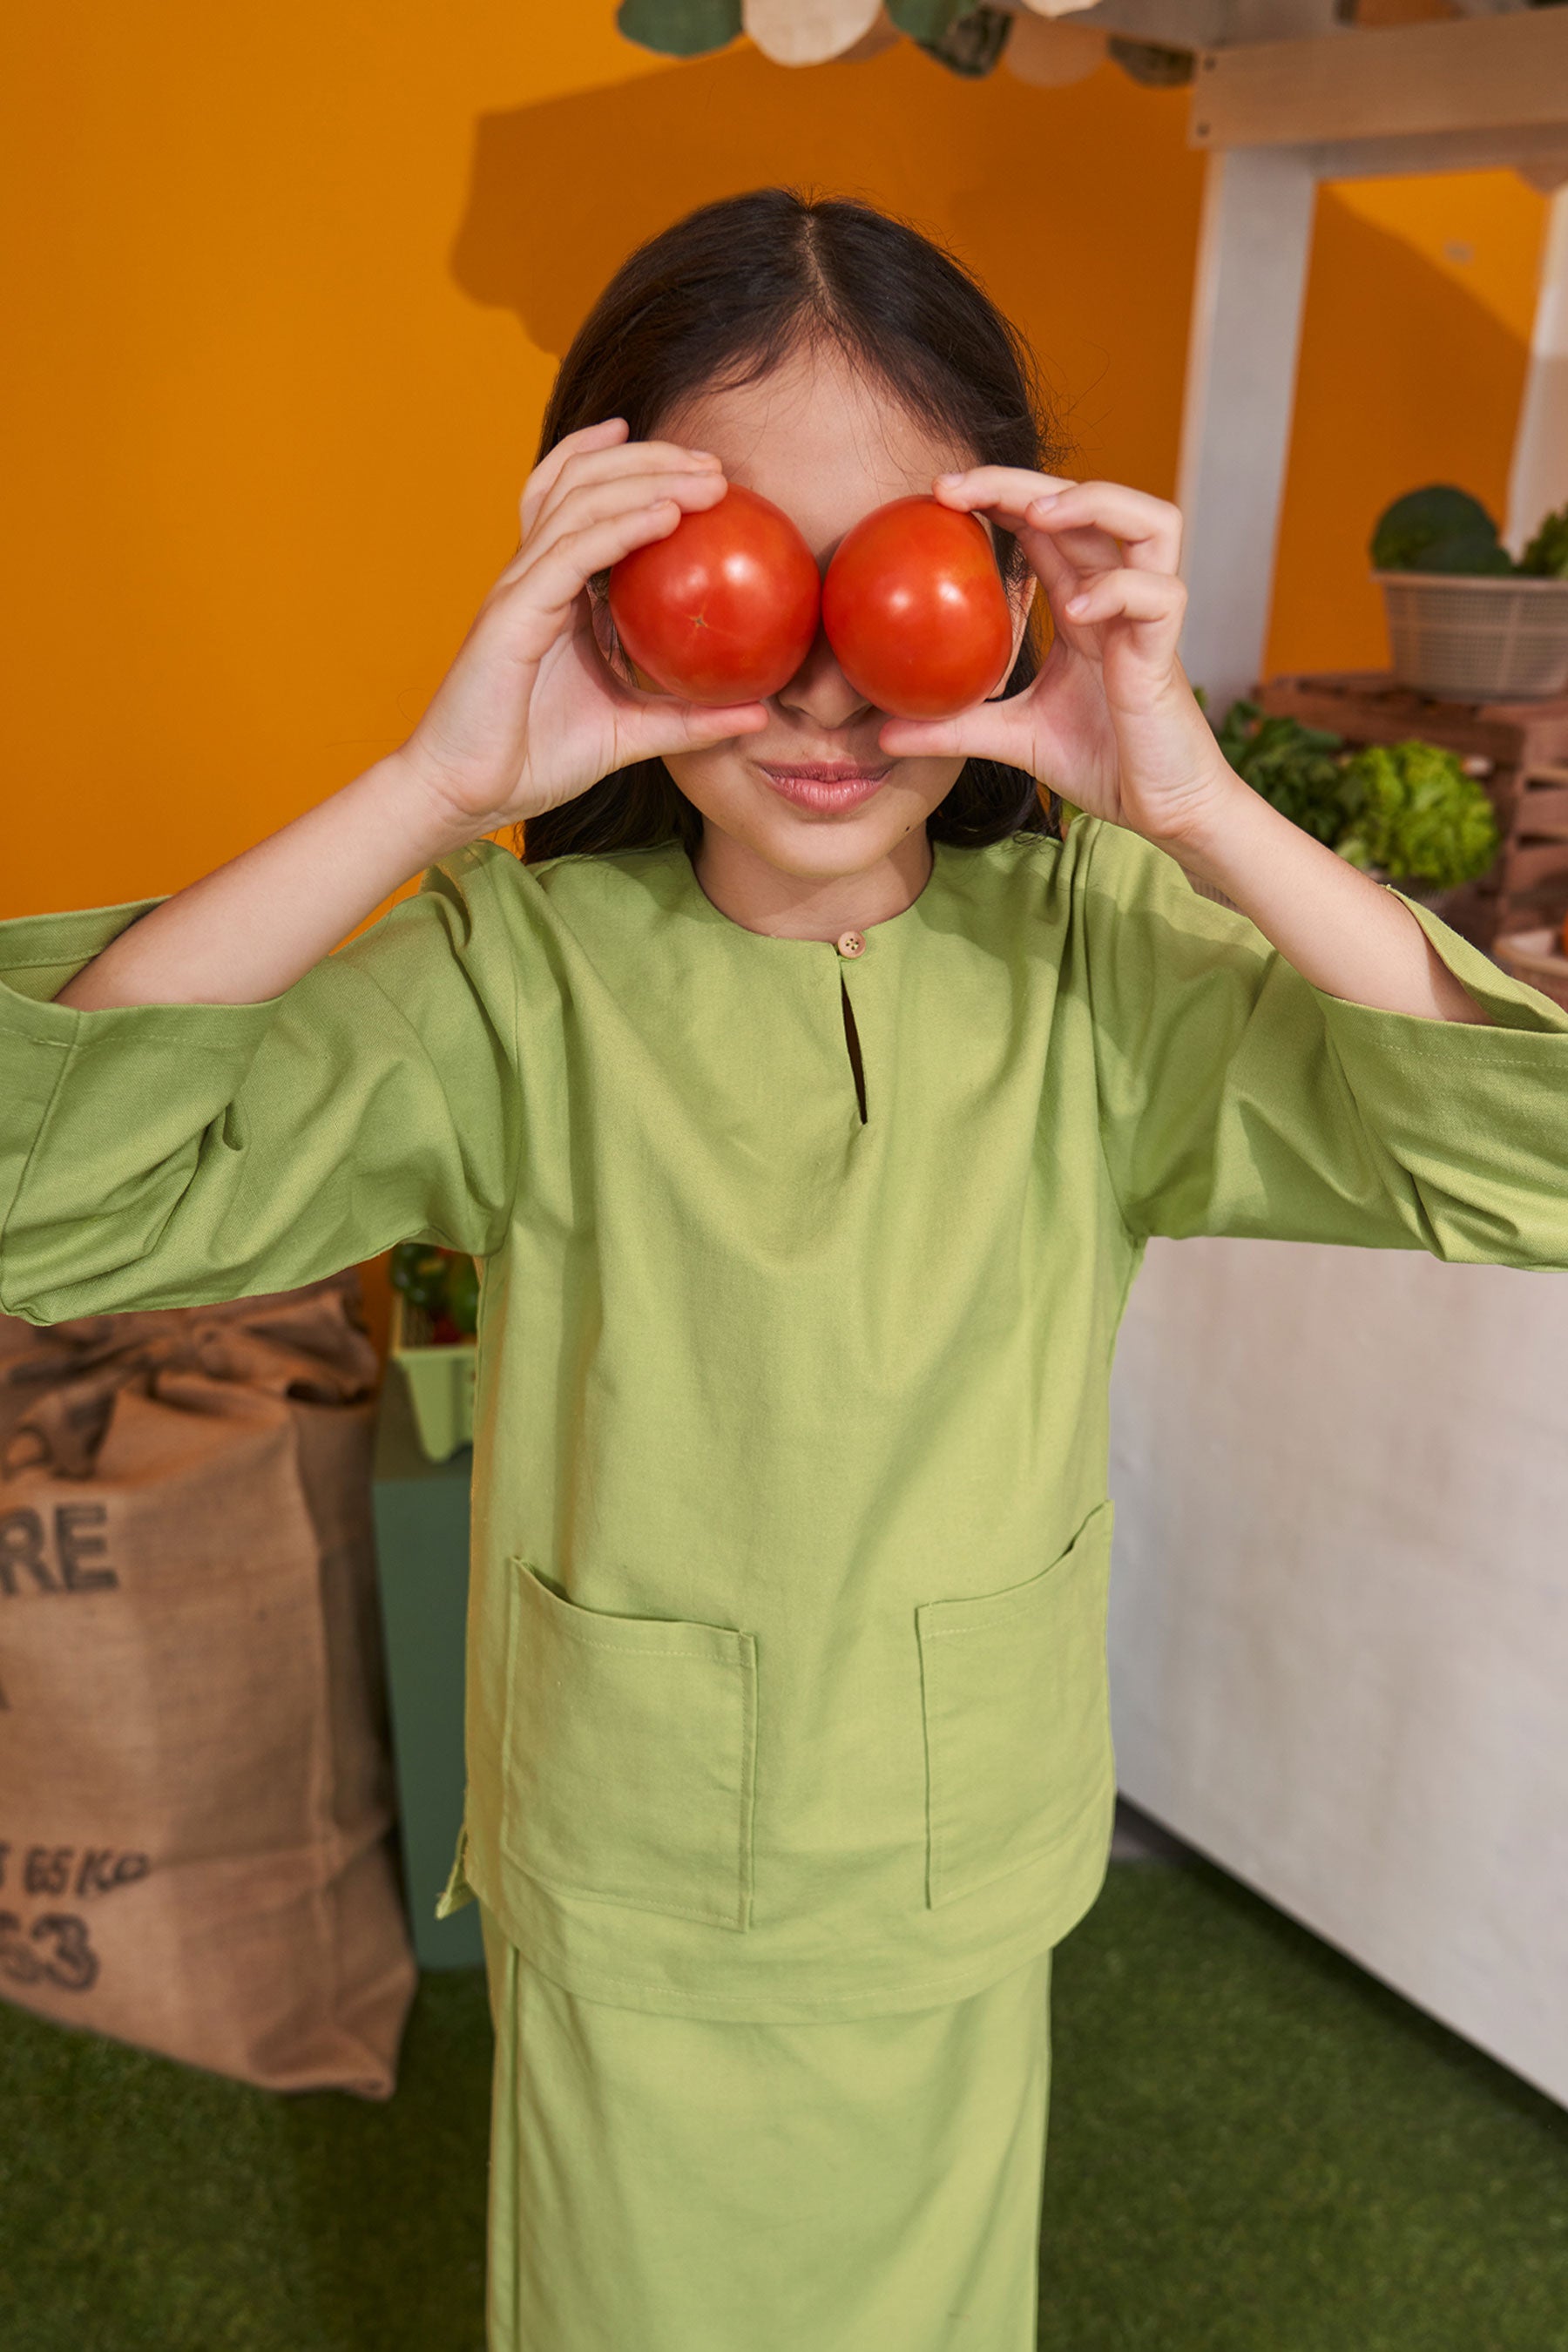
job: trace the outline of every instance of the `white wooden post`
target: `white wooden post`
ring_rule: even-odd
[[[1289,440],[1303,302],[1315,205],[1316,160],[1308,148],[1273,147],[1213,152],[1207,164],[1186,368],[1177,499],[1184,519],[1183,572],[1189,600],[1179,655],[1190,683],[1206,688],[1208,711],[1217,722],[1236,695],[1247,693],[1260,676],[1273,581],[1279,512]]]
[[[1510,470],[1505,542],[1517,558],[1544,515],[1568,502],[1568,187],[1559,187],[1552,199],[1530,361]]]

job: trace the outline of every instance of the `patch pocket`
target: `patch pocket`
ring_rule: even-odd
[[[924,1603],[916,1609],[927,1756],[928,1907],[941,1907],[1049,1855],[1113,1779],[1106,1652],[1106,1620],[1113,1504],[1109,1497],[1092,1510],[1070,1546],[1035,1578],[994,1594]]]
[[[553,1891],[744,1930],[750,1925],[756,1711],[756,1642],[752,1633],[697,1622],[611,1614],[585,1609],[557,1595],[527,1562],[510,1559],[501,1844],[517,1869]]]

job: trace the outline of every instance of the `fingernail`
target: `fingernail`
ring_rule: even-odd
[[[963,475],[960,472],[950,472],[940,475],[936,478],[939,483],[945,484],[955,484],[963,478]]]

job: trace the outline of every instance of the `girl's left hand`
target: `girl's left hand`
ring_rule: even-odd
[[[1116,483],[1077,482],[993,465],[936,480],[932,492],[942,503],[982,512],[1017,538],[1047,598],[1056,634],[1035,680],[1016,697],[984,701],[942,720],[887,719],[879,731],[879,748],[893,756],[973,756],[1013,764],[1058,790],[1077,807],[1164,843],[1198,829],[1235,780],[1175,655],[1187,597],[1177,573],[1183,519],[1174,505]]]

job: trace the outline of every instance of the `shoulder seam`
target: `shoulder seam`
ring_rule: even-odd
[[[498,898],[500,859],[508,866],[528,870],[515,853],[480,835],[477,842],[496,855],[479,858],[476,870],[486,878],[495,908],[496,917],[509,946],[508,962],[512,986],[512,1045],[511,1067],[517,1102],[521,1106],[522,1096],[521,1078],[521,987],[518,955],[504,910]],[[503,1248],[513,1220],[522,1163],[524,1139],[520,1131],[503,1223],[495,1242],[497,1250]]]
[[[1100,1069],[1100,1030],[1094,1004],[1092,956],[1088,937],[1088,912],[1084,909],[1081,950],[1083,958],[1085,992],[1089,1008],[1090,1053],[1096,1085],[1096,1134],[1108,1186],[1127,1242],[1135,1250],[1142,1241],[1131,1225],[1116,1183],[1106,1139],[1103,1118],[1104,1095]],[[1097,832],[1088,837],[1079,867],[1088,881],[1087,868],[1092,865],[1094,850],[1101,835]]]
[[[78,1042],[75,1038],[63,1042],[64,1055],[57,1066],[47,1099],[23,1159],[15,1187],[0,1210],[0,1244],[24,1192],[45,1132],[55,1108]],[[0,1312],[17,1315],[19,1307],[0,1297]]]
[[[523,1130],[522,1108],[525,1098],[521,1077],[521,983],[519,971],[520,958],[508,929],[509,960],[512,982],[513,1049],[512,1068],[518,1124],[517,1143],[511,1185],[509,1193],[504,1224],[497,1241],[497,1250],[504,1250],[514,1222],[523,1160],[529,1139]],[[523,862],[518,858],[515,862],[521,866]]]

